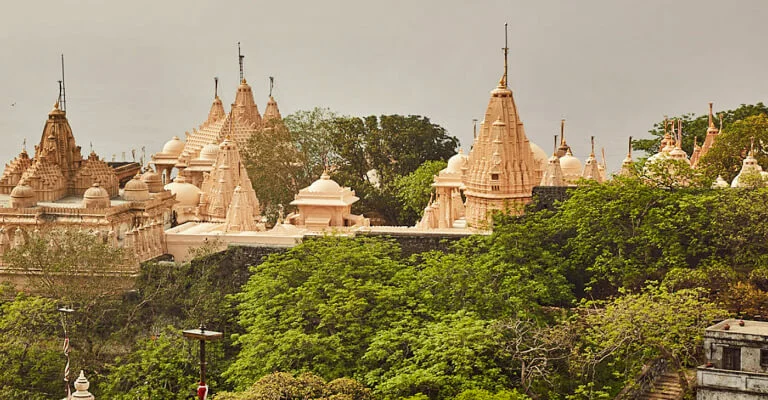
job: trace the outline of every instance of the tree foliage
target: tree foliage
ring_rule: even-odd
[[[394,184],[396,191],[396,197],[399,201],[400,205],[399,219],[401,223],[407,226],[412,226],[420,219],[433,191],[432,185],[434,178],[442,169],[446,168],[447,162],[440,160],[431,160],[424,163],[408,175],[396,177]]]

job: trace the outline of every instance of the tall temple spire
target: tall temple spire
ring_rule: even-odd
[[[499,87],[506,88],[508,87],[508,52],[509,48],[508,47],[508,24],[506,23],[504,24],[505,34],[505,46],[506,47],[502,48],[504,56],[504,70],[502,78],[499,83]]]

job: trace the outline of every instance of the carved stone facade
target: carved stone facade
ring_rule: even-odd
[[[92,151],[87,159],[82,158],[64,111],[60,110],[57,103],[48,116],[40,143],[35,147],[36,155],[32,160],[24,150],[17,158],[7,165],[0,182],[0,254],[12,247],[22,245],[32,232],[41,228],[70,228],[90,231],[117,246],[128,248],[140,262],[165,254],[164,227],[170,227],[172,206],[175,202],[174,196],[167,191],[151,193],[145,183],[137,178],[127,184],[121,196],[118,179],[114,170]]]

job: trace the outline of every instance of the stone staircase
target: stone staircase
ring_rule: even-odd
[[[677,400],[682,399],[683,392],[679,382],[678,374],[674,371],[667,371],[656,379],[651,388],[638,396],[637,399],[644,400]]]

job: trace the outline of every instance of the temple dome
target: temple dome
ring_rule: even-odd
[[[105,188],[101,187],[97,181],[89,188],[84,192],[83,199],[83,206],[86,208],[108,208],[110,205],[110,196],[108,192]]]
[[[321,178],[312,183],[307,189],[309,192],[318,193],[331,193],[335,194],[342,190],[341,186],[336,182],[330,179],[330,177],[325,171],[321,176]]]
[[[142,181],[147,184],[150,193],[158,193],[163,191],[162,179],[159,174],[150,169],[141,176]]]
[[[184,149],[185,145],[183,141],[181,141],[178,136],[174,136],[170,141],[166,142],[163,147],[162,152],[168,154],[176,156],[180,155]]]
[[[560,158],[560,162],[564,177],[567,178],[573,176],[577,179],[580,177],[583,169],[581,161],[577,158],[573,156],[569,148],[566,154]]]
[[[127,201],[144,201],[149,199],[149,188],[147,184],[140,179],[140,175],[138,174],[124,186],[123,199]]]
[[[203,147],[199,155],[199,159],[214,161],[217,159],[218,154],[219,150],[219,146],[215,143],[209,143]]]
[[[459,148],[459,152],[453,156],[448,160],[447,167],[443,171],[448,172],[446,173],[461,174],[462,172],[462,168],[467,160],[467,156],[463,154],[463,150]]]
[[[722,188],[726,188],[730,187],[730,186],[727,181],[726,181],[721,177],[723,176],[718,175],[718,176],[714,182],[713,181],[712,187],[717,189]]]
[[[545,169],[548,162],[548,157],[546,153],[538,145],[531,141],[529,141],[530,147],[534,155],[534,161],[543,169]]]
[[[180,175],[171,183],[166,185],[164,189],[169,191],[176,196],[176,200],[178,201],[180,206],[186,206],[193,207],[198,205],[200,199],[201,191],[197,186],[187,182],[185,176]]]
[[[27,185],[21,184],[15,186],[11,192],[9,197],[20,199],[29,199],[35,197],[35,193],[33,188]]]

